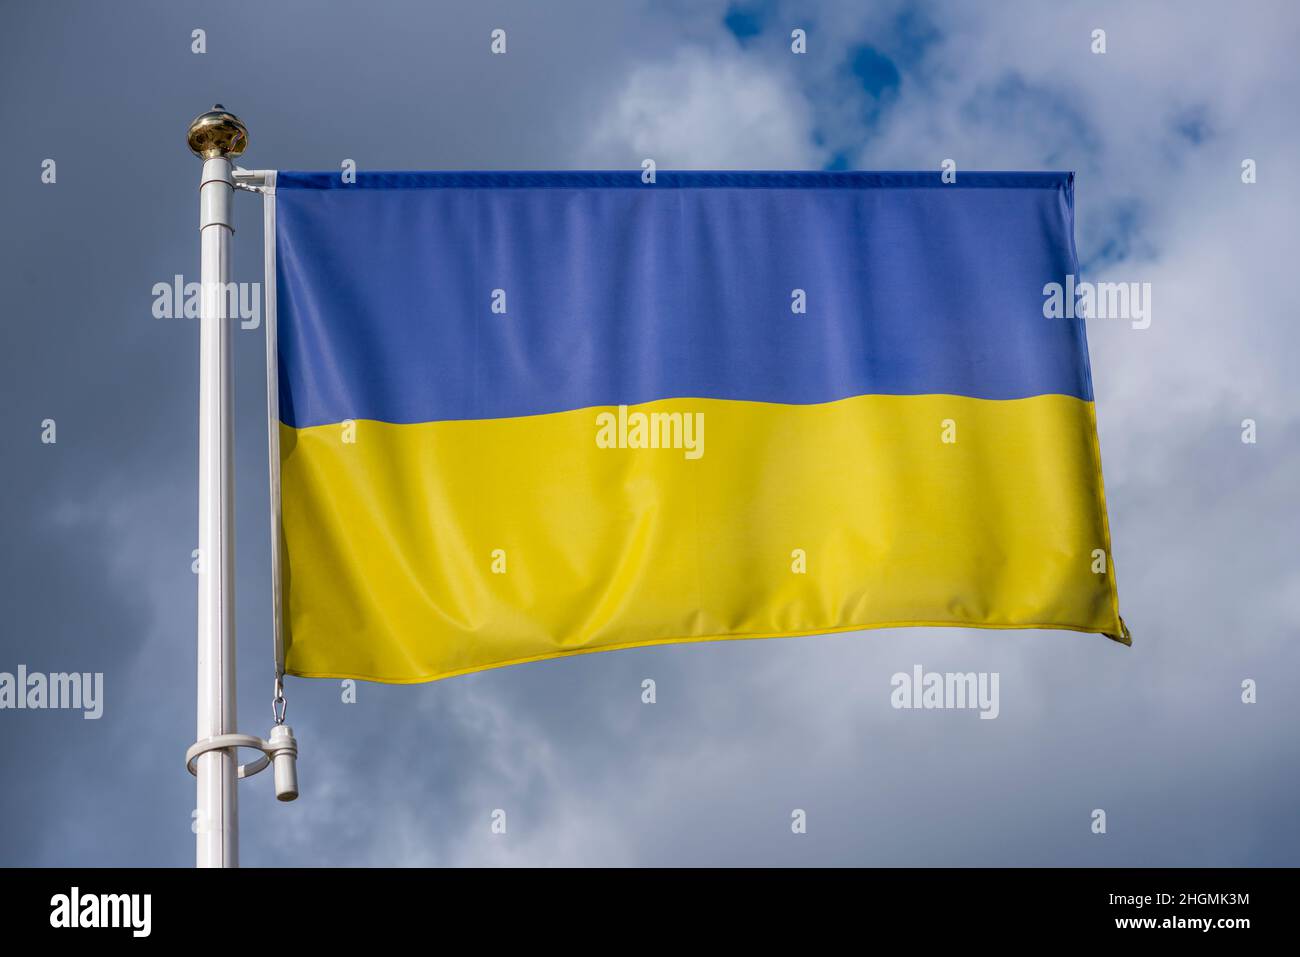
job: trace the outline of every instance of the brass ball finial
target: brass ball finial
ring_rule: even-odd
[[[220,104],[215,104],[213,108],[195,118],[189,126],[187,139],[189,147],[196,155],[206,160],[221,156],[233,158],[243,154],[248,142],[247,129],[239,119]]]

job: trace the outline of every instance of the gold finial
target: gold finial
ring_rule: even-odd
[[[205,160],[221,156],[233,158],[243,153],[248,143],[248,133],[243,123],[220,104],[216,104],[212,109],[196,117],[189,126],[187,141],[191,151]]]

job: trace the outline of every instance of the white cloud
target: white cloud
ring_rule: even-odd
[[[775,169],[819,168],[825,158],[812,142],[812,112],[796,85],[770,65],[724,46],[713,51],[692,46],[669,59],[643,64],[632,69],[598,119],[581,155],[585,164],[621,168],[637,168],[643,158],[654,158],[660,168]]]

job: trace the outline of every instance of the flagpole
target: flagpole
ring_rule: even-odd
[[[244,152],[248,134],[241,121],[218,105],[192,122],[187,135],[189,148],[203,160],[200,189],[201,287],[199,398],[199,485],[197,665],[197,735],[199,740],[236,732],[234,597],[234,492],[230,328],[225,287],[229,280],[233,185],[230,160]],[[197,798],[194,825],[197,867],[237,867],[238,861],[237,766],[234,748],[203,752],[196,760]]]

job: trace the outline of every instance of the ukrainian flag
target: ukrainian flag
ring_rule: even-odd
[[[1044,317],[1045,287],[1077,272],[1071,173],[963,173],[950,185],[936,173],[658,173],[501,173],[443,173],[277,174],[275,232],[283,633],[288,673],[410,683],[562,655],[674,642],[769,637],[913,625],[1069,629],[1129,641],[1118,611],[1083,320]]]

